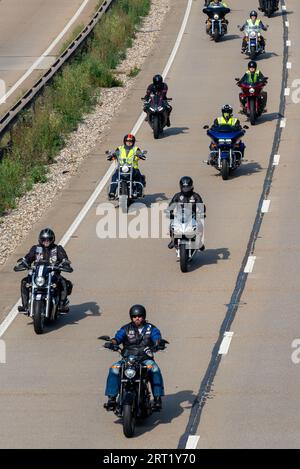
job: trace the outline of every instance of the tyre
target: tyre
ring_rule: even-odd
[[[251,125],[255,125],[256,119],[256,112],[255,99],[250,99],[249,108],[249,113],[250,121]]]
[[[213,38],[215,42],[219,42],[220,38],[220,35],[218,30],[215,30],[213,36]]]
[[[119,206],[121,210],[123,213],[127,213],[128,207],[128,187],[126,182],[122,180],[120,190],[121,194],[119,196]]]
[[[126,437],[129,438],[133,437],[135,428],[135,417],[133,413],[133,409],[131,404],[125,404],[123,407],[123,432]]]
[[[251,46],[250,51],[250,59],[253,60],[255,59],[256,55],[256,51],[255,46]]]
[[[268,2],[267,0],[266,10],[266,14],[268,17],[269,19],[272,16],[273,10],[271,2],[272,3],[270,0]]]
[[[180,250],[180,264],[181,272],[185,273],[186,271],[187,273],[188,255],[188,251],[185,246],[185,244],[180,244],[179,248]]]
[[[34,330],[36,334],[42,334],[44,330],[44,325],[45,315],[44,317],[45,310],[45,306],[43,302],[44,301],[35,301],[34,299],[33,310],[33,318]]]
[[[159,118],[157,115],[153,117],[153,131],[154,139],[158,139],[159,138],[160,130],[160,125]]]
[[[223,159],[222,162],[222,166],[221,171],[222,179],[224,180],[228,180],[229,174],[229,165],[227,160],[225,159]]]

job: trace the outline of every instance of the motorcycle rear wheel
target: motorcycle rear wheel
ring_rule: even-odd
[[[129,438],[133,437],[135,429],[135,417],[133,414],[133,410],[132,405],[126,403],[123,407],[123,432],[126,437]]]

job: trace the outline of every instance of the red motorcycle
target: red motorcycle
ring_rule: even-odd
[[[242,91],[239,95],[240,102],[242,107],[242,113],[246,114],[250,121],[251,125],[255,125],[257,118],[261,116],[264,111],[266,107],[267,101],[267,93],[262,91],[264,87],[267,83],[267,76],[264,81],[258,82],[254,84],[249,84],[244,82],[240,82],[240,79],[236,78],[237,84],[242,90]]]

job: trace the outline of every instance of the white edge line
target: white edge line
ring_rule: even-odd
[[[188,438],[185,448],[186,449],[196,449],[198,442],[199,442],[200,436],[196,435],[190,435]]]
[[[112,163],[105,175],[100,181],[94,191],[77,216],[59,243],[64,246],[65,246],[73,234],[85,217],[91,207],[105,186],[113,172],[116,163]],[[193,0],[188,0],[187,6],[182,25],[170,57],[164,70],[163,75],[167,74],[175,58],[177,51],[179,48],[189,16],[191,9]],[[2,336],[17,316],[19,314],[17,307],[21,300],[20,297],[18,301],[14,306],[0,325],[0,338]],[[146,114],[142,112],[137,121],[131,133],[137,133],[143,122]],[[49,53],[49,49],[48,50],[43,54]]]
[[[262,213],[267,213],[269,210],[270,205],[271,201],[272,200],[267,199],[266,198],[263,202],[261,210]]]
[[[226,355],[228,352],[232,338],[233,338],[234,332],[230,331],[231,332],[225,332],[224,335],[223,339],[220,345],[220,347],[218,353],[220,355]]]
[[[50,53],[62,38],[77,19],[90,0],[84,0],[80,7],[58,36],[54,40],[46,50],[31,66],[27,71],[9,90],[0,100],[0,104],[3,104],[12,93],[23,83],[38,66],[42,62],[46,56],[50,54]]]
[[[249,256],[244,270],[244,273],[252,273],[254,265],[256,258],[256,256]]]

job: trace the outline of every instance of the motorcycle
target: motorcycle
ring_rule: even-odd
[[[151,403],[151,396],[149,378],[147,366],[142,364],[146,357],[141,357],[131,354],[117,345],[112,345],[109,336],[100,336],[99,339],[106,341],[104,347],[117,352],[121,355],[122,359],[120,370],[120,378],[121,382],[120,391],[117,397],[116,404],[114,411],[115,415],[123,420],[123,433],[128,438],[133,437],[135,430],[136,422],[144,419],[150,416],[153,410]],[[147,347],[144,351],[147,356],[152,360],[154,352],[165,349],[165,345],[170,343],[166,340],[160,339],[158,345],[151,347]]]
[[[47,261],[38,260],[32,267],[27,263],[25,259],[18,259],[18,265],[14,267],[14,271],[17,272],[28,270],[29,283],[26,285],[29,289],[29,299],[27,313],[33,320],[34,330],[36,334],[42,334],[44,331],[44,326],[46,321],[55,322],[58,316],[58,306],[60,298],[60,294],[57,283],[57,273],[62,272],[73,272],[73,268],[67,264],[52,265]],[[68,289],[71,283],[67,283]]]
[[[251,84],[243,83],[239,83],[240,79],[236,78],[237,84],[242,90],[239,96],[241,104],[243,108],[242,112],[247,115],[250,121],[251,125],[255,125],[257,118],[261,116],[265,109],[266,103],[262,95],[262,91],[267,82],[267,76],[266,80],[259,82]]]
[[[245,34],[247,45],[247,47],[244,53],[252,59],[252,60],[257,56],[263,53],[265,51],[264,50],[261,44],[261,28],[258,27],[254,25],[255,26],[251,26],[247,25],[245,29]],[[240,26],[237,27],[240,28]]]
[[[145,178],[143,175],[141,181],[137,181],[133,179],[134,170],[133,163],[124,162],[120,160],[118,152],[111,152],[107,150],[106,152],[108,160],[117,159],[117,181],[110,184],[116,184],[117,186],[115,199],[119,201],[119,206],[124,214],[126,213],[130,204],[139,197],[143,197],[144,195]],[[146,150],[139,152],[138,157],[144,161],[146,158],[147,151]]]
[[[260,9],[263,13],[264,11],[265,16],[267,16],[270,18],[278,9],[277,3],[279,3],[275,0],[263,0],[262,3],[262,7],[258,9]]]
[[[205,216],[203,209],[203,206],[195,215],[189,207],[182,204],[178,204],[174,214],[174,218],[171,222],[171,230],[173,233],[177,257],[179,259],[181,272],[185,273],[188,269],[188,264],[192,259],[197,251],[204,251],[204,223],[202,220]]]
[[[236,170],[242,164],[243,152],[241,149],[240,140],[245,133],[244,129],[248,129],[249,127],[245,125],[242,129],[234,130],[230,125],[213,126],[211,129],[207,124],[202,128],[207,129],[207,134],[212,140],[210,147],[210,158],[204,162],[213,166],[221,173],[223,180],[228,180],[230,173]]]
[[[208,33],[213,40],[217,43],[223,35],[224,36],[227,32],[227,23],[225,19],[225,15],[231,11],[230,9],[223,6],[209,6],[205,8],[204,7],[203,12],[208,16],[211,23],[210,29]]]
[[[168,113],[167,108],[166,101],[172,101],[172,98],[163,99],[159,96],[157,94],[151,93],[148,100],[144,100],[144,98],[140,98],[145,102],[144,109],[147,114],[147,118],[150,126],[153,130],[154,139],[158,139],[163,132],[164,127],[167,125]]]

